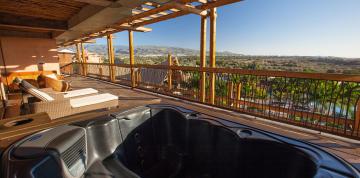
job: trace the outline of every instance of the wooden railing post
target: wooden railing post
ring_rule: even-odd
[[[103,77],[103,71],[101,67],[99,69],[99,73],[101,80]]]
[[[131,71],[131,86],[132,88],[136,87],[135,75],[134,70],[134,65],[135,63],[134,58],[134,54],[133,37],[133,31],[129,30],[128,32],[129,36],[129,55]]]
[[[168,55],[168,90],[171,91],[172,89],[172,72],[171,68],[172,64],[172,57],[170,53]]]
[[[233,91],[234,93],[233,89],[233,85],[234,86],[233,82],[229,81],[228,80],[227,89],[227,102],[228,106],[232,106],[233,104]]]
[[[240,83],[238,83],[236,87],[236,108],[240,108],[241,93],[242,88],[242,84]]]
[[[206,35],[207,21],[207,17],[201,16],[201,26],[200,52],[200,69],[203,70],[206,66]],[[200,73],[200,102],[201,102],[205,103],[206,99],[206,73],[202,71]]]
[[[137,74],[137,78],[136,82],[137,80],[137,85],[139,85],[140,84],[142,79],[141,78],[141,68],[138,68]]]
[[[115,80],[115,73],[113,64],[115,63],[114,60],[114,51],[112,39],[112,34],[108,35],[107,36],[107,44],[108,50],[109,66],[109,73],[110,81],[114,82]]]
[[[359,134],[360,124],[360,101],[357,102],[356,111],[354,123],[354,128],[353,126],[354,130],[354,133],[357,133],[354,135],[359,136],[360,132]]]
[[[212,68],[216,68],[216,23],[217,13],[216,8],[212,8],[210,11],[210,67]],[[216,83],[215,73],[210,73],[210,94],[209,103],[211,104],[215,104],[215,81]]]

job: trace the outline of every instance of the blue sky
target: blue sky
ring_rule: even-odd
[[[260,55],[302,55],[325,56],[354,57],[360,57],[360,0],[248,0],[218,8],[217,35],[217,51],[229,51],[243,54]],[[148,45],[171,46],[181,47],[195,49],[199,49],[200,27],[200,17],[193,15],[185,16],[151,25],[149,25],[154,31],[147,33],[134,33],[134,45]],[[127,32],[121,32],[116,34],[115,45],[128,45]],[[99,43],[105,43],[105,40],[98,40]]]

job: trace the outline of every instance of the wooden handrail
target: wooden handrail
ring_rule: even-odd
[[[133,67],[136,68],[146,68],[171,70],[175,70],[190,71],[197,72],[220,73],[236,74],[245,75],[263,76],[274,77],[278,77],[295,78],[308,79],[329,80],[333,81],[354,82],[360,82],[360,75],[338,74],[316,73],[295,72],[281,71],[259,70],[236,69],[234,68],[215,68],[203,67],[205,68],[186,66],[176,66],[160,65],[138,64],[134,64]],[[113,64],[110,66],[122,67],[127,68],[131,68],[131,65],[127,64]],[[92,63],[86,63],[86,65],[103,65],[107,66],[110,64]]]

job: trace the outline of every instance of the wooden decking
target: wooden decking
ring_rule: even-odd
[[[71,82],[72,89],[88,88],[89,87],[99,90],[101,92],[107,92],[119,96],[120,104],[119,108],[109,111],[98,111],[91,113],[86,113],[56,120],[41,121],[38,125],[33,125],[29,128],[5,129],[6,130],[0,128],[0,148],[4,148],[12,142],[31,133],[48,128],[81,120],[90,119],[94,117],[114,112],[128,109],[143,105],[160,103],[163,104],[172,104],[200,112],[211,117],[218,117],[238,122],[243,124],[290,137],[314,143],[346,160],[359,169],[360,169],[360,141],[352,140],[325,135],[318,132],[278,123],[251,116],[243,115],[243,114],[225,110],[207,106],[178,99],[164,96],[136,89],[131,89],[128,87],[109,83],[89,78],[77,77],[69,77],[65,79]]]

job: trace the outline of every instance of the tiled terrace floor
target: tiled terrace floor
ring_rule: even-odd
[[[172,104],[203,113],[207,115],[223,118],[239,122],[239,123],[265,130],[284,135],[294,138],[314,143],[346,160],[360,169],[360,141],[357,141],[345,139],[340,139],[323,135],[316,131],[308,130],[268,121],[262,119],[244,115],[234,112],[211,107],[174,98],[164,96],[140,90],[137,89],[133,90],[127,87],[97,80],[89,78],[77,77],[70,77],[66,79],[70,81],[73,89],[77,89],[89,87],[95,88],[101,92],[107,92],[119,96],[120,102],[120,108],[123,109],[131,108],[144,105],[145,101],[155,101],[152,103]]]

